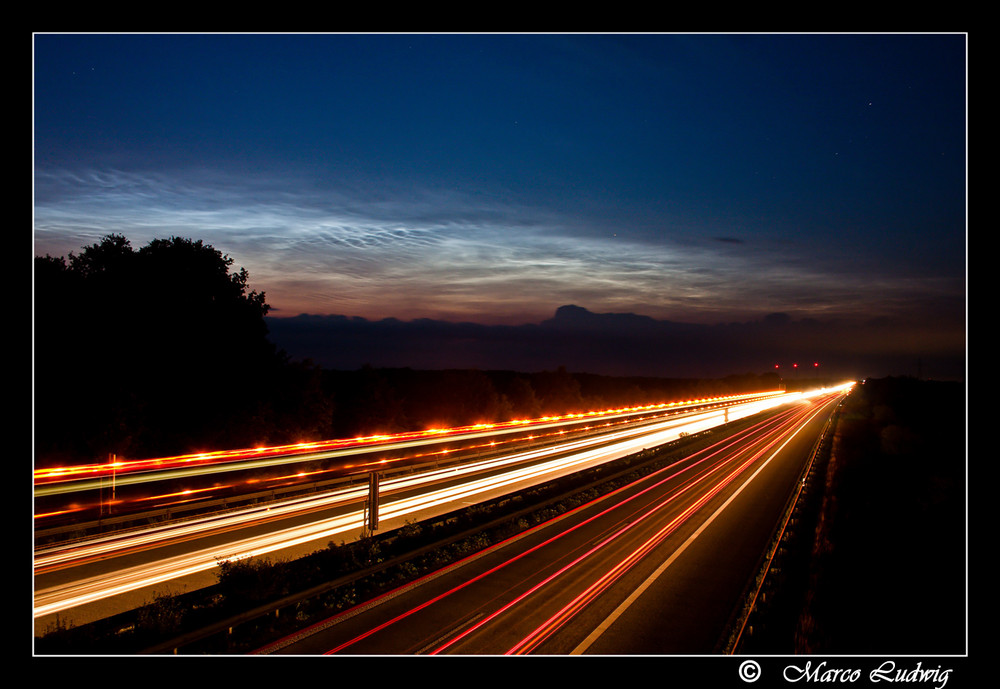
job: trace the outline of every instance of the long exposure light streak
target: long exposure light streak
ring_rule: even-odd
[[[598,459],[635,451],[640,446],[660,444],[677,438],[681,428],[693,433],[719,422],[721,412],[711,411],[669,420],[654,427],[659,431],[652,434],[649,427],[625,429],[597,437],[586,438],[564,444],[556,448],[543,448],[454,467],[426,472],[411,476],[387,480],[382,487],[386,492],[432,484],[444,478],[454,479],[469,474],[515,465],[555,454],[581,450],[594,445],[604,445],[609,442],[633,440],[619,445],[612,454],[596,450],[466,484],[450,491],[442,491],[388,504],[383,510],[383,517],[401,516],[418,509],[496,489]],[[138,533],[97,537],[84,544],[36,551],[35,572],[39,573],[65,562],[77,562],[119,552],[198,535],[209,529],[220,530],[263,518],[273,520],[288,514],[360,501],[366,494],[367,488],[349,487],[325,494],[249,508],[233,513],[204,517],[177,524],[168,524],[150,528]],[[345,531],[355,527],[353,520],[343,527]],[[764,402],[751,405],[757,410]]]
[[[699,528],[690,540],[700,534],[770,462],[773,458],[804,426],[803,418],[799,416],[791,419],[775,432],[775,437],[702,494],[696,502],[692,504],[619,562],[551,617],[508,651],[507,655],[528,653],[563,626],[586,606],[650,553],[682,524],[701,509],[764,455],[770,453],[747,480]],[[642,516],[642,520],[652,517],[662,506],[662,502]],[[586,647],[577,646],[576,653],[582,652]],[[642,588],[646,588],[652,580],[647,579]],[[631,523],[625,529],[633,528],[637,523]],[[810,417],[819,414],[817,410],[810,413]],[[657,575],[662,574],[662,570],[658,570]],[[687,548],[687,542],[681,546]]]
[[[655,534],[589,586],[548,620],[508,651],[507,655],[527,653],[537,646],[595,598],[699,510],[778,441],[770,441],[766,447],[754,453],[722,479],[704,491],[697,500],[672,519]],[[693,479],[684,486],[657,503],[638,518],[630,521],[602,541],[535,585],[495,612],[433,651],[432,655],[440,653],[534,595],[572,570],[619,539],[622,535],[639,527],[682,495],[699,486]],[[701,478],[711,475],[706,472]],[[797,416],[790,423],[796,423]]]
[[[34,473],[35,497],[102,488],[101,479],[114,479],[118,485],[132,485],[153,480],[161,480],[231,471],[259,469],[292,463],[357,455],[361,453],[401,449],[442,442],[443,440],[460,441],[491,435],[509,434],[578,424],[589,420],[598,421],[632,417],[659,411],[716,403],[734,403],[744,400],[781,396],[786,393],[775,391],[764,393],[751,393],[598,411],[585,412],[543,417],[539,419],[477,424],[468,426],[304,443],[282,446],[201,453],[161,458],[134,460],[119,460],[86,465],[37,469]]]
[[[711,461],[722,462],[728,460],[719,459],[718,455],[739,442],[741,438],[751,433],[758,432],[781,422],[772,420],[743,432],[723,443],[718,444],[704,450],[700,454],[705,454],[702,458],[680,470],[671,471],[673,466],[662,469],[658,474],[666,474],[655,484],[650,486],[639,493],[629,498],[621,504],[609,506],[599,514],[588,519],[582,523],[559,532],[542,543],[528,551],[533,552],[562,538],[581,526],[606,513],[619,508],[624,504],[655,488],[665,482],[673,479],[682,474],[698,470],[702,472],[701,477],[708,476],[714,470],[711,465],[707,468],[700,466]],[[358,637],[342,643],[328,653],[337,653],[349,648],[364,639],[401,621],[432,604],[442,600],[451,594],[466,587],[470,584],[524,557],[528,552],[515,556],[487,572],[464,582],[457,587],[438,596],[433,599],[422,604],[415,608],[377,626]],[[659,541],[665,537],[699,507],[716,495],[748,466],[759,459],[769,448],[773,448],[781,439],[774,436],[773,431],[765,447],[761,448],[750,458],[744,461],[738,469],[733,471],[710,491],[699,499],[694,507],[687,509],[682,516],[677,518],[661,532]],[[432,651],[436,653],[443,651],[462,638],[472,633],[504,611],[500,610],[486,618],[477,620],[474,625],[465,626],[462,634],[454,638]],[[787,429],[793,427],[802,416],[802,412],[797,409],[793,409],[783,414],[780,419],[793,419],[780,426],[780,432],[787,433]],[[584,505],[545,524],[540,525],[528,531],[535,531],[588,507]],[[685,487],[674,495],[672,499],[696,485],[697,477],[693,477]],[[658,540],[652,538],[646,549],[652,548]],[[316,626],[327,626],[333,623],[328,620]],[[623,487],[611,495],[624,491]],[[260,651],[269,653],[274,648]],[[352,611],[348,611],[340,615],[349,615]],[[625,530],[632,529],[634,524],[628,526]],[[500,548],[505,544],[501,544],[493,548]],[[609,538],[606,542],[613,540]]]
[[[175,578],[215,568],[220,560],[239,559],[263,555],[315,541],[325,541],[343,533],[360,529],[364,524],[363,512],[359,510],[342,516],[295,528],[276,531],[269,534],[231,543],[225,548],[211,548],[67,585],[35,592],[35,617],[58,612],[114,595],[165,582]],[[568,457],[555,459],[540,466],[524,468],[494,477],[487,477],[467,484],[397,501],[389,501],[382,509],[383,519],[402,517],[421,510],[508,486],[576,465],[600,459],[602,455],[618,456],[635,450],[638,444],[648,443],[647,437],[617,442],[609,448],[600,448]],[[61,561],[82,558],[82,546],[69,553],[48,553],[36,558],[36,567],[50,567]],[[121,544],[105,540],[87,556],[92,558],[107,547],[120,548]],[[163,537],[161,533],[144,541],[155,542]],[[223,521],[230,523],[239,517],[226,517]],[[666,442],[662,437],[656,436],[656,442]],[[677,434],[676,426],[671,422],[674,427],[669,433]],[[342,499],[328,496],[319,500]],[[557,451],[549,448],[548,453],[553,454]],[[214,520],[215,527],[223,522]],[[409,478],[410,483],[421,479]]]
[[[348,641],[327,652],[329,654],[335,654],[384,629],[409,617],[433,603],[438,602],[476,582],[487,577],[529,555],[548,546],[590,523],[612,512],[654,490],[661,485],[715,457],[719,453],[736,442],[732,441],[726,443],[724,447],[713,446],[703,451],[715,450],[693,464],[673,473],[667,473],[660,480],[618,503],[612,504],[584,520],[558,532],[541,543],[520,553],[483,573],[464,582],[458,586]],[[582,511],[591,507],[594,502],[610,499],[626,491],[628,487],[621,487],[594,501],[577,507],[570,511],[553,519],[533,527],[530,531],[539,531]],[[437,648],[433,653],[438,653],[473,631],[470,627],[462,636],[456,637],[446,644]],[[500,549],[512,541],[521,538],[523,534],[505,540],[491,549]],[[476,628],[499,615],[511,605],[508,605],[487,619],[480,621]],[[658,471],[658,475],[675,469],[673,464]],[[752,428],[740,435],[752,433]],[[460,567],[464,561],[453,566]],[[330,623],[325,621],[318,626]],[[599,550],[599,546],[592,550]]]
[[[217,567],[219,560],[252,557],[311,542],[326,542],[336,535],[363,527],[363,512],[360,510],[293,529],[282,529],[263,536],[231,542],[224,547],[209,548],[61,586],[35,591],[35,616],[39,617],[111,596]],[[436,505],[510,487],[520,482],[536,480],[554,472],[568,472],[589,462],[607,461],[609,456],[619,456],[674,439],[686,428],[710,427],[722,423],[723,410],[687,415],[684,426],[673,418],[635,430],[616,431],[614,441],[604,447],[586,449],[587,440],[577,440],[569,446],[575,451],[567,454],[567,447],[547,449],[554,456],[539,467],[521,467],[497,476],[474,479],[466,485],[453,486],[412,497],[397,499],[387,498],[381,512],[386,518],[403,517]],[[83,560],[102,556],[104,547],[109,551],[123,547],[118,539],[110,538],[81,546],[71,551],[40,552],[35,567],[56,567],[75,558]],[[728,407],[731,420],[735,414],[749,415],[763,408],[789,402],[794,396],[782,395]],[[412,487],[422,481],[431,483],[445,476],[456,477],[473,468],[453,467],[438,472],[399,479],[399,486]],[[126,548],[140,548],[163,540],[167,532],[156,529],[128,541]],[[355,488],[350,492],[322,499],[360,502],[364,489]],[[292,503],[259,508],[270,512],[269,517],[277,516],[283,510],[302,509]],[[171,533],[173,539],[196,534],[198,526],[193,523]],[[211,518],[215,528],[232,525],[231,516]],[[525,455],[489,460],[494,463],[524,461]],[[598,442],[609,443],[608,436]],[[257,519],[265,513],[257,511]]]
[[[467,485],[450,494],[453,500],[544,475],[598,459],[607,459],[639,449],[676,439],[681,432],[696,432],[720,423],[724,412],[708,411],[672,418],[653,427],[628,428],[598,437],[585,438],[560,445],[557,449],[544,448],[389,480],[383,484],[383,491],[394,491],[434,483],[443,478],[455,479],[465,475],[514,465],[559,453],[581,450],[587,447],[632,439],[631,443],[622,443],[611,454],[597,450],[582,454]],[[138,533],[97,537],[83,544],[37,550],[35,561],[35,572],[42,572],[65,562],[78,562],[114,553],[198,535],[208,529],[219,530],[230,528],[249,521],[272,520],[288,514],[355,502],[364,497],[366,488],[349,487],[325,494],[248,508],[237,512],[199,518],[176,524],[168,524],[149,528]],[[388,506],[383,513],[386,517],[405,514],[412,510],[438,503],[448,496],[440,491],[437,497],[430,495]],[[731,406],[731,419],[749,415],[776,403],[772,399]],[[354,526],[352,521],[344,530],[348,530]]]

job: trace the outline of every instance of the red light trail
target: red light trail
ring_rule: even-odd
[[[683,497],[690,501],[623,556],[613,560],[585,587],[559,606],[506,651],[511,654],[530,653],[552,636],[700,511],[755,465],[767,464],[771,456],[816,413],[820,405],[803,403],[688,458],[683,465],[672,465],[657,472],[656,481],[634,494],[615,502],[612,496],[624,495],[625,487],[530,530],[537,533],[606,499],[612,502],[591,516],[560,530],[536,545],[516,554],[479,574],[333,647],[327,653],[352,652],[352,647],[382,633],[459,592],[525,560],[528,555],[536,554],[592,523],[605,518],[621,519],[618,526],[557,570],[536,580],[525,590],[493,611],[466,625],[447,640],[421,651],[433,654],[456,651],[463,642],[499,623],[518,606],[527,605],[538,596],[555,600],[556,592],[546,593],[555,583],[623,541],[625,537],[655,522]],[[637,514],[614,518],[627,504],[677,481],[683,482]],[[350,610],[301,633],[306,636],[316,629],[332,626],[337,618],[353,615]],[[514,539],[489,549],[498,551]],[[378,600],[365,604],[371,608]]]

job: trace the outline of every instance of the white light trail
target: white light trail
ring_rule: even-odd
[[[417,476],[388,480],[383,485],[385,491],[416,486],[466,474],[552,455],[552,459],[541,464],[513,469],[500,475],[481,478],[414,497],[386,500],[380,511],[384,519],[401,518],[414,513],[528,482],[538,482],[676,440],[682,433],[696,433],[724,423],[727,412],[722,409],[714,409],[633,429],[620,430],[608,435],[573,441],[565,445],[524,452],[467,466],[438,470]],[[339,534],[361,529],[364,525],[363,511],[359,510],[341,516],[194,552],[35,592],[34,614],[36,618],[216,567],[219,561],[260,556],[312,542],[325,542]],[[36,568],[53,565],[75,559],[107,554],[116,549],[138,547],[172,537],[186,536],[206,527],[230,526],[259,516],[266,511],[272,515],[357,501],[367,494],[367,489],[355,487],[317,498],[306,498],[268,507],[254,508],[239,514],[200,520],[165,530],[155,529],[127,539],[103,538],[71,549],[40,552],[35,561]],[[734,405],[727,407],[729,421],[751,415],[768,408],[803,399],[806,395],[796,393]],[[603,446],[586,448],[599,443]]]

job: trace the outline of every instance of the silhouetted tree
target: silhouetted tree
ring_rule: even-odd
[[[234,260],[202,242],[178,238],[154,240],[136,252],[121,235],[110,235],[68,259],[41,257],[35,259],[35,352],[36,448],[38,457],[100,459],[110,452],[131,456],[176,453],[228,445],[247,431],[235,420],[250,418],[262,400],[267,381],[272,384],[284,358],[268,340],[264,318],[269,308],[262,293],[249,290],[247,271],[229,272]]]

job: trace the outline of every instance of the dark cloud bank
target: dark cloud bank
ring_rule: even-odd
[[[575,305],[559,306],[554,317],[537,324],[511,326],[458,323],[425,319],[403,321],[393,318],[373,321],[358,317],[307,315],[267,319],[272,341],[295,359],[308,359],[327,369],[352,370],[368,365],[379,368],[515,370],[527,372],[553,370],[561,366],[570,371],[607,375],[691,378],[772,372],[777,363],[784,377],[812,375],[816,361],[822,375],[849,379],[903,375],[964,381],[964,332],[941,333],[922,325],[902,325],[883,320],[857,325],[794,319],[778,312],[751,322],[705,325],[660,320],[630,313],[595,313]]]

